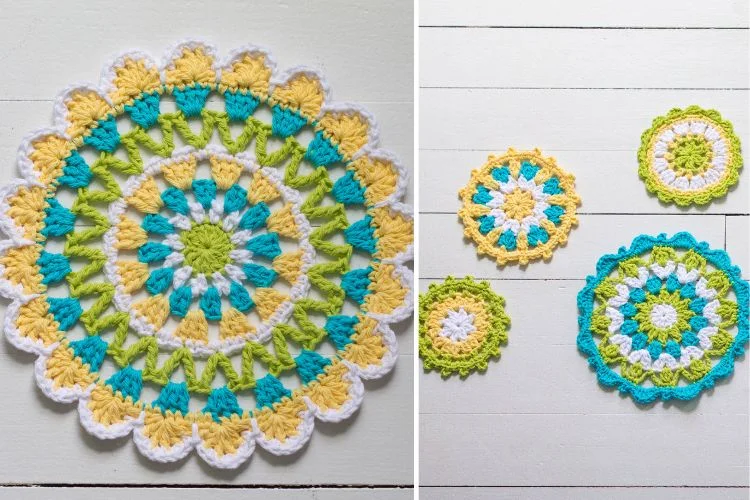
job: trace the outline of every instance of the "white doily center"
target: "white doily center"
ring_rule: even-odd
[[[652,324],[658,328],[663,329],[668,329],[675,325],[678,319],[678,315],[676,310],[671,304],[655,304],[651,311],[650,316]]]
[[[442,328],[438,335],[448,338],[453,342],[463,342],[472,333],[476,330],[474,323],[475,315],[466,312],[462,307],[456,310],[451,310],[447,312],[447,317],[442,320]]]

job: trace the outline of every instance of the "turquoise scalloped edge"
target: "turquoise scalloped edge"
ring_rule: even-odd
[[[639,404],[648,404],[660,399],[666,401],[674,399],[686,401],[698,397],[702,391],[714,387],[716,381],[728,376],[733,372],[735,359],[743,354],[748,340],[749,306],[750,289],[747,281],[742,279],[740,267],[732,265],[728,255],[724,250],[710,249],[707,242],[698,242],[690,233],[680,232],[669,238],[663,233],[656,237],[641,235],[634,239],[629,249],[621,247],[617,254],[608,254],[601,257],[596,266],[596,276],[588,276],[586,285],[579,293],[577,299],[579,314],[579,332],[577,338],[577,345],[580,352],[588,357],[588,364],[596,370],[598,380],[601,385],[618,389],[621,393],[629,395]],[[732,345],[713,369],[701,379],[688,385],[679,387],[642,387],[626,379],[608,367],[602,359],[589,328],[594,305],[594,291],[601,281],[613,271],[621,260],[640,255],[655,246],[668,246],[678,249],[696,251],[715,267],[725,272],[731,283],[737,298],[738,309],[737,334]]]

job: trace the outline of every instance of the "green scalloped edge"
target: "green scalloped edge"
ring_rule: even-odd
[[[696,105],[691,105],[684,109],[673,108],[664,116],[660,116],[654,119],[651,127],[644,132],[641,137],[641,145],[638,152],[639,176],[644,182],[648,191],[657,196],[660,201],[667,203],[675,203],[680,206],[687,206],[691,204],[706,205],[715,199],[724,197],[732,186],[739,182],[739,172],[743,166],[740,141],[734,132],[731,122],[722,118],[719,112],[713,109],[704,109]],[[733,154],[733,162],[728,166],[729,174],[725,181],[697,194],[691,194],[676,192],[666,189],[659,179],[653,173],[648,162],[648,146],[656,130],[664,124],[685,115],[696,115],[702,115],[720,125],[730,141],[730,148]]]
[[[459,280],[449,275],[444,282],[431,284],[426,293],[419,296],[419,355],[426,371],[434,370],[439,371],[442,377],[448,377],[454,374],[459,374],[463,379],[474,371],[485,372],[488,366],[488,362],[491,358],[500,356],[500,344],[507,343],[507,330],[510,325],[510,319],[504,311],[505,299],[492,291],[488,282],[482,282],[474,281],[471,275]],[[443,352],[433,349],[432,344],[427,334],[427,328],[426,324],[430,306],[440,300],[448,297],[457,291],[462,291],[480,297],[486,305],[489,311],[491,326],[485,340],[479,348],[466,355],[458,357],[452,357]]]

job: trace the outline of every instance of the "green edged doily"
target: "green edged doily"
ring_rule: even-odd
[[[706,110],[694,105],[683,109],[674,108],[665,116],[657,117],[650,128],[643,133],[638,154],[639,174],[650,192],[656,194],[661,201],[686,206],[691,204],[706,205],[714,199],[724,197],[730,188],[739,181],[739,172],[743,165],[739,139],[735,134],[731,123],[714,110]]]
[[[511,322],[504,310],[504,299],[493,292],[487,282],[476,282],[470,276],[460,280],[449,276],[443,283],[430,285],[426,293],[420,295],[419,304],[420,312],[419,353],[427,370],[438,370],[445,378],[457,372],[461,377],[465,377],[475,370],[483,371],[487,369],[489,359],[500,354],[500,344],[507,342],[507,330]]]

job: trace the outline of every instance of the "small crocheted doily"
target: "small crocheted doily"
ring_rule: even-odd
[[[419,297],[419,352],[426,370],[438,370],[444,378],[456,373],[463,377],[475,370],[483,371],[487,369],[489,359],[500,354],[499,344],[507,342],[506,331],[511,323],[504,310],[504,299],[493,292],[487,282],[476,282],[470,276],[460,280],[449,276],[443,283],[430,285],[428,291]]]
[[[465,227],[465,235],[477,244],[479,255],[486,254],[495,258],[500,266],[515,261],[523,265],[540,258],[549,259],[557,246],[565,244],[571,228],[577,224],[576,210],[581,201],[574,189],[574,176],[560,168],[552,157],[543,157],[539,150],[518,152],[510,148],[507,153],[501,156],[491,155],[480,169],[472,171],[470,182],[458,193],[463,204],[458,213]]]
[[[588,277],[586,287],[578,294],[579,324],[578,347],[596,371],[600,383],[631,395],[636,402],[645,404],[660,399],[690,400],[732,372],[736,356],[741,356],[748,339],[748,283],[742,279],[740,269],[732,264],[725,251],[710,249],[707,243],[698,243],[689,233],[679,233],[670,238],[663,234],[656,237],[642,235],[636,238],[629,248],[621,248],[617,254],[604,256],[597,262],[597,275]]]
[[[119,56],[105,69],[100,87],[81,85],[68,88],[55,102],[55,127],[34,133],[23,142],[18,155],[21,178],[0,191],[0,226],[7,237],[0,250],[0,292],[11,301],[5,320],[5,335],[19,348],[37,354],[35,376],[41,390],[54,401],[77,402],[82,426],[99,438],[115,438],[132,433],[138,449],[150,459],[165,462],[182,459],[194,449],[213,467],[235,468],[251,455],[256,443],[275,454],[289,454],[301,448],[311,435],[315,419],[338,422],[355,412],[364,397],[362,379],[376,378],[389,371],[396,359],[396,342],[389,324],[411,315],[411,273],[404,263],[411,259],[413,223],[409,208],[400,203],[406,184],[404,170],[390,153],[377,149],[377,130],[372,117],[358,106],[331,103],[327,85],[316,71],[300,68],[277,74],[272,57],[265,50],[244,46],[219,62],[211,45],[190,41],[171,49],[160,67],[147,55],[133,51]]]
[[[703,205],[726,195],[729,189],[738,182],[742,161],[739,138],[735,134],[731,123],[723,119],[717,111],[703,109],[697,106],[690,106],[685,109],[672,109],[664,116],[657,117],[650,128],[643,133],[638,154],[639,172],[649,191],[657,195],[660,200],[666,203],[672,202],[682,206],[693,204]]]

